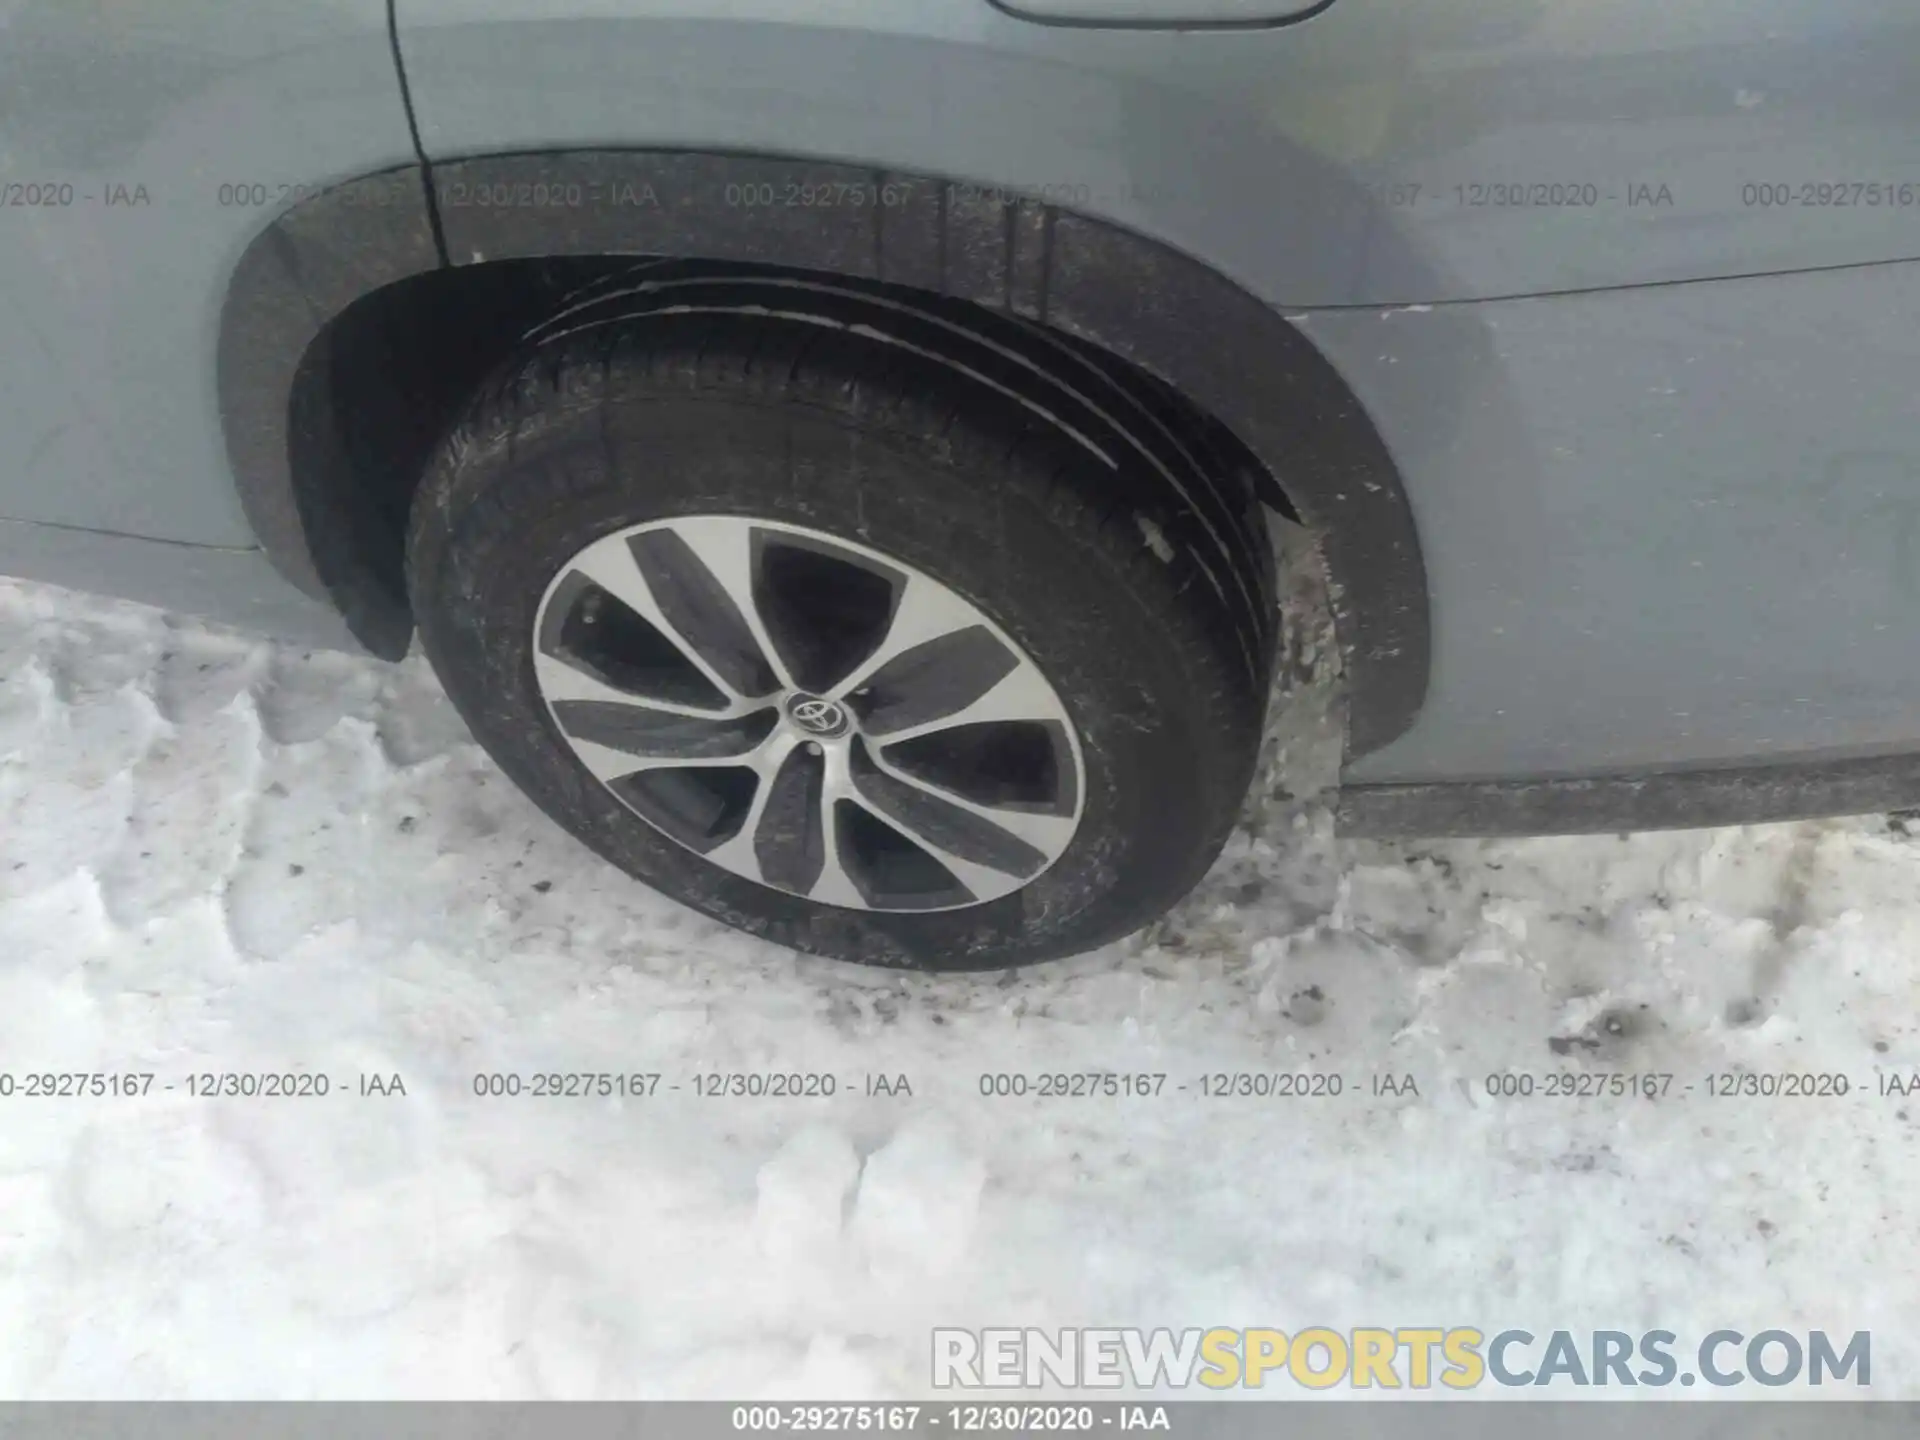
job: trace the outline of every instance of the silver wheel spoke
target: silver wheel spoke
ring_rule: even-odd
[[[748,708],[747,702],[734,697],[725,708],[716,710],[645,696],[617,688],[562,659],[536,652],[534,662],[539,688],[549,703],[573,700],[623,704],[690,717],[721,719],[740,714]]]
[[[685,519],[674,528],[730,597],[782,690],[794,689],[794,681],[770,637],[761,614],[754,584],[755,568],[753,527],[726,516]]]
[[[853,778],[858,801],[867,812],[913,844],[982,901],[1017,888],[1046,867],[1052,855],[1022,839],[1000,824],[957,805],[926,788],[903,782],[862,758],[854,765]]]
[[[974,862],[953,853],[906,826],[895,815],[856,794],[853,801],[876,819],[907,835],[961,884],[979,901],[997,898],[1021,887],[1023,879]]]
[[[738,704],[747,698],[702,655],[697,647],[664,615],[637,563],[624,536],[611,536],[600,540],[576,557],[568,567],[586,575],[593,583],[629,607],[645,621],[673,641],[677,649],[715,687]]]
[[[978,612],[948,590],[922,578],[909,576],[896,600],[895,609],[887,632],[878,648],[828,693],[840,699],[865,685],[882,668],[905,653],[925,643],[979,624]]]
[[[889,746],[955,726],[1001,722],[1024,721],[1044,722],[1058,719],[1060,711],[1049,686],[1030,664],[1020,663],[982,695],[953,712],[900,728],[879,731],[874,738],[881,744]]]
[[[985,865],[955,852],[887,808],[861,795],[855,800],[867,813],[906,836],[951,875],[979,901],[995,899],[1020,888],[1030,876],[1011,873],[994,866]]]
[[[856,799],[843,760],[829,759],[822,796],[822,813],[825,841],[825,864],[821,875],[807,896],[818,903],[854,908],[867,908],[867,901],[846,871],[841,858],[841,829],[838,812],[840,800]]]
[[[755,768],[751,755],[702,758],[639,755],[569,736],[571,747],[596,777],[604,781],[613,780],[645,771],[672,768],[698,769]]]
[[[757,881],[763,880],[755,843],[773,788],[773,779],[798,742],[796,737],[777,731],[755,755],[753,765],[758,781],[751,806],[739,830],[723,844],[706,852],[706,858]]]
[[[968,812],[1048,854],[1056,854],[1063,850],[1077,825],[1075,816],[984,805],[891,764],[878,747],[870,747],[869,752],[879,769],[891,779],[916,789],[935,799]]]

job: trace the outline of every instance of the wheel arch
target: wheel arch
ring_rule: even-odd
[[[404,531],[391,512],[438,433],[434,418],[491,364],[500,338],[515,339],[571,284],[640,255],[788,266],[972,302],[1073,335],[1162,380],[1237,439],[1315,534],[1325,557],[1347,684],[1349,756],[1378,748],[1407,728],[1425,696],[1429,663],[1428,590],[1411,508],[1392,460],[1366,411],[1313,343],[1272,308],[1201,261],[1117,225],[1037,201],[929,177],[800,159],[688,151],[598,150],[487,155],[387,171],[335,187],[294,206],[253,240],[238,264],[221,313],[217,378],[225,437],[241,500],[264,551],[290,583],[337,608],[361,644],[390,659],[406,653],[414,622],[388,553]],[[446,364],[392,368],[409,383],[382,389],[366,366],[429,344]],[[763,206],[744,202],[801,188],[875,202]],[[342,423],[341,394],[354,397],[352,423]]]

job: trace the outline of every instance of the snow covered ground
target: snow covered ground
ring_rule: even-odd
[[[1102,953],[1017,974],[952,979],[871,972],[790,955],[720,929],[624,880],[525,804],[466,737],[427,669],[300,652],[48,588],[0,582],[0,1072],[153,1072],[144,1097],[0,1098],[0,1396],[892,1396],[925,1391],[932,1325],[1420,1325],[1874,1331],[1874,1395],[1920,1395],[1919,1101],[1879,1095],[1877,1077],[1920,1071],[1920,840],[1887,818],[1650,836],[1437,845],[1334,842],[1324,813],[1269,786],[1210,880],[1164,925]],[[1490,1073],[1610,1070],[1673,1074],[1665,1099],[1490,1098]],[[1132,1099],[985,1098],[982,1073],[1163,1072],[1162,1094]],[[651,1098],[477,1098],[475,1073],[660,1073]],[[1705,1077],[1737,1067],[1846,1074],[1848,1098],[1710,1098]],[[832,1099],[704,1098],[695,1075],[767,1071],[833,1074]],[[1345,1093],[1306,1100],[1203,1097],[1207,1073],[1337,1073]],[[288,1099],[194,1097],[188,1076],[259,1071],[325,1074],[331,1095]],[[868,1074],[907,1077],[912,1095],[866,1095]],[[401,1077],[405,1095],[360,1095],[360,1076]],[[1412,1076],[1419,1093],[1375,1094],[1382,1076]]]

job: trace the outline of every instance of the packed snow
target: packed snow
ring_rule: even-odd
[[[17,1086],[0,1104],[0,1394],[9,1397],[893,1397],[927,1393],[932,1326],[1361,1326],[1873,1331],[1874,1395],[1919,1394],[1919,1103],[1880,1090],[1920,1071],[1920,841],[1898,817],[1626,837],[1398,844],[1335,840],[1323,804],[1288,793],[1333,713],[1292,706],[1243,827],[1201,890],[1149,932],[1090,956],[1020,972],[956,978],[872,971],[787,953],[720,928],[624,879],[524,802],[471,741],[426,668],[288,648],[58,589],[0,581],[0,1068]],[[1672,1073],[1666,1098],[1494,1098],[1487,1077],[1556,1071]],[[1133,1098],[986,1097],[980,1077],[1090,1071],[1166,1075],[1162,1092]],[[650,1096],[479,1097],[475,1075],[659,1074]],[[1706,1076],[1735,1070],[1844,1074],[1845,1098],[1709,1097]],[[703,1096],[695,1077],[772,1072],[835,1076],[833,1097]],[[1340,1096],[1208,1098],[1203,1075],[1338,1074]],[[148,1094],[27,1098],[17,1087],[40,1071],[155,1075]],[[328,1076],[327,1096],[200,1098],[190,1075]]]

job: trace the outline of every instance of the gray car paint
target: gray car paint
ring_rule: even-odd
[[[1129,226],[1204,259],[1270,302],[1290,307],[1415,303],[1540,293],[1920,257],[1920,204],[1807,208],[1742,203],[1746,184],[1781,181],[1920,181],[1920,14],[1881,0],[1427,0],[1343,0],[1299,25],[1227,31],[1110,30],[1030,24],[978,0],[569,0],[561,9],[526,0],[397,0],[402,49],[428,156],[615,144],[772,151],[1036,189],[1056,203]],[[1594,205],[1493,204],[1483,186],[1528,186],[1521,200],[1583,198],[1567,188],[1594,185]]]
[[[107,532],[45,524],[0,520],[0,574],[122,596],[184,614],[215,617],[238,627],[321,648],[352,650],[357,648],[339,614],[287,584],[261,550],[253,547],[207,546],[116,535]]]
[[[1373,782],[1582,774],[1683,763],[1920,748],[1920,673],[1909,619],[1916,564],[1907,535],[1920,494],[1908,395],[1920,346],[1911,333],[1920,257],[1920,202],[1893,203],[1920,175],[1920,19],[1875,0],[1592,0],[1550,6],[1538,0],[1347,0],[1289,27],[1195,33],[1035,25],[984,3],[889,0],[397,0],[401,45],[425,151],[432,157],[618,144],[749,150],[887,165],[1038,192],[1196,254],[1292,317],[1353,385],[1388,440],[1415,508],[1433,590],[1435,664],[1428,704],[1407,734],[1349,768],[1348,779]],[[0,215],[0,426],[16,456],[0,474],[0,516],[230,547],[252,544],[223,463],[211,395],[211,335],[234,261],[267,215],[214,203],[220,181],[311,186],[405,162],[412,154],[379,6],[363,0],[176,3],[160,22],[42,0],[8,12],[0,55],[0,180],[147,183],[151,208]],[[1748,185],[1882,184],[1883,203],[1771,205]],[[165,559],[108,565],[97,545],[74,582],[148,592]],[[229,619],[245,596],[232,569],[198,590]]]
[[[1920,464],[1915,456],[1915,315],[1920,313],[1920,265],[1901,265],[1404,311],[1324,312],[1302,322],[1371,411],[1406,476],[1433,595],[1433,663],[1427,700],[1410,731],[1350,767],[1349,779],[1371,781],[1629,772],[1695,762],[1913,748],[1920,717]]]
[[[414,158],[381,0],[175,0],[139,6],[119,0],[31,0],[0,8],[0,182],[18,202],[40,187],[72,186],[70,205],[0,205],[0,430],[8,449],[0,474],[0,516],[214,545],[247,546],[253,543],[226,464],[213,381],[213,353],[221,300],[244,246],[274,213],[304,189]],[[260,204],[223,203],[222,185],[259,186]]]

